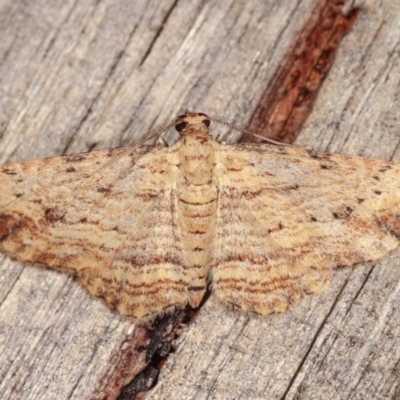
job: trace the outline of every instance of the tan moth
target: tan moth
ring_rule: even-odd
[[[323,284],[329,269],[378,260],[399,246],[400,234],[400,165],[387,161],[335,154],[318,153],[301,148],[267,144],[226,145],[214,141],[209,134],[210,119],[204,114],[188,112],[175,120],[180,139],[173,147],[149,146],[125,147],[0,166],[0,250],[19,261],[42,265],[74,274],[90,293],[103,299],[111,307],[136,320],[143,320],[187,305],[198,306],[208,286],[220,300],[242,310],[263,315],[284,310],[304,293],[317,292]]]

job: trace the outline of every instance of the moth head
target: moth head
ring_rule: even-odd
[[[210,118],[206,114],[202,113],[198,113],[187,111],[182,115],[177,118],[175,124],[175,129],[181,134],[179,135],[184,135],[190,131],[208,131],[208,127],[210,126]]]

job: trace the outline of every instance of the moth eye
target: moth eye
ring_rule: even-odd
[[[188,123],[184,121],[182,122],[181,122],[175,125],[175,129],[179,132],[180,132],[184,129],[186,128]]]
[[[210,120],[208,119],[206,119],[201,122],[207,127],[211,126],[210,125]]]

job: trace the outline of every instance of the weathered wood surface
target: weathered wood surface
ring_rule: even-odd
[[[25,160],[120,145],[132,134],[141,135],[154,124],[173,117],[187,108],[247,121],[262,91],[314,5],[313,1],[171,1],[32,1],[0,0],[0,162]],[[331,285],[319,296],[307,296],[285,314],[262,318],[253,318],[224,310],[210,298],[195,320],[182,333],[177,349],[162,370],[158,385],[146,397],[153,399],[259,399],[400,399],[400,259],[398,252],[376,266],[336,271],[332,276]],[[101,397],[109,384],[103,377],[112,378],[124,349],[134,336],[134,327],[85,293],[73,279],[55,272],[20,265],[1,255],[0,286],[0,398],[5,399],[80,399]],[[400,90],[400,7],[395,0],[365,2],[354,27],[341,45],[334,67],[324,85],[314,110],[297,142],[309,148],[399,160],[400,132],[399,106]]]

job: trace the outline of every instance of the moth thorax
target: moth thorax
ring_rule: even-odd
[[[201,185],[209,183],[213,173],[214,159],[214,153],[210,139],[203,136],[198,136],[194,135],[185,137],[180,150],[181,172],[188,183],[196,185]]]

